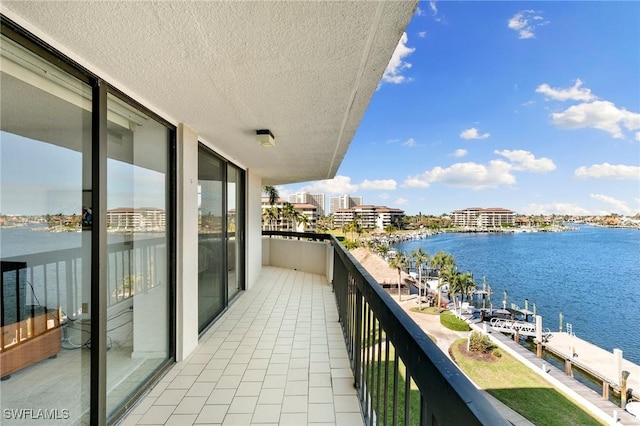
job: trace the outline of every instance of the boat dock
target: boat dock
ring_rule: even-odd
[[[566,332],[551,332],[544,344],[544,348],[548,351],[566,360],[571,360],[573,365],[588,373],[593,376],[610,384],[613,389],[620,390],[620,378],[616,366],[616,357],[613,353],[601,348],[574,335]],[[627,382],[627,388],[632,390],[633,395],[637,398],[640,397],[640,366],[637,365],[623,358],[621,364],[621,369],[630,373]],[[572,355],[574,351],[576,356]]]

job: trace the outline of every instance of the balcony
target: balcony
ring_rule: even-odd
[[[123,420],[122,425],[155,424],[329,424],[344,425],[367,424],[414,424],[418,425],[479,424],[504,425],[509,424],[502,416],[402,310],[334,239],[326,235],[265,232],[269,237],[263,240],[263,271],[258,283],[239,297],[201,339],[198,348],[185,361],[178,363]]]
[[[241,293],[201,338],[198,346],[188,358],[175,364],[121,421],[122,425],[141,424],[334,424],[338,425],[381,424],[442,425],[455,424],[509,424],[392,299],[336,240],[328,235],[266,232],[262,241],[263,269],[257,283],[249,290]],[[29,257],[25,275],[32,278],[38,271],[53,268],[57,279],[50,281],[43,298],[58,299],[65,291],[73,309],[80,309],[81,301],[72,291],[82,253],[63,250]],[[77,367],[89,361],[87,356],[74,360],[82,351],[63,351],[57,359],[41,362],[6,382],[16,391],[2,397],[7,406],[25,406],[25,396],[42,377],[55,378],[60,376],[60,366],[68,357]],[[140,367],[126,364],[136,360],[129,355],[116,359],[120,345],[115,345],[108,353],[110,388],[121,387],[119,393],[130,393],[126,376]],[[116,268],[121,279],[109,283],[109,310],[121,312],[121,306],[131,304],[131,291],[115,284],[126,281],[132,270]],[[134,248],[115,245],[108,250],[115,265],[140,256],[154,257],[161,248],[151,243]],[[62,374],[56,386],[81,391],[75,374]],[[87,415],[88,395],[83,392],[71,411]],[[51,393],[50,407],[60,402],[60,398]],[[33,399],[35,409],[44,403]],[[148,334],[142,341],[157,339]],[[88,374],[88,368],[82,367],[83,374]],[[138,289],[153,293],[152,289]]]

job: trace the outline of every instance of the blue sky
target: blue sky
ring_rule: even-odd
[[[346,194],[363,196],[365,203],[401,208],[408,214],[440,214],[467,207],[503,207],[525,214],[636,214],[640,212],[640,1],[470,2],[421,2],[394,54],[335,179],[277,187],[282,197],[300,191],[323,193],[328,197]]]

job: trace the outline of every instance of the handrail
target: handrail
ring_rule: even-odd
[[[509,424],[484,396],[455,365],[428,337],[424,332],[343,246],[331,235],[321,234],[263,231],[263,235],[303,239],[308,235],[313,239],[329,240],[334,250],[333,277],[327,277],[333,284],[339,316],[364,417],[366,424],[397,424],[441,425],[452,424],[477,425],[505,425]]]

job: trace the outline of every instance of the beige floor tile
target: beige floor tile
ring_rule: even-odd
[[[314,404],[310,403],[308,407],[308,423],[329,422],[335,422],[335,414],[333,408],[333,404]]]
[[[258,404],[255,409],[252,419],[252,424],[269,423],[278,423],[280,419],[281,411],[281,404]]]
[[[180,403],[175,409],[174,414],[199,414],[199,413],[207,400],[207,397],[197,396],[199,397],[184,397]]]
[[[228,413],[238,414],[242,414],[253,413],[254,409],[257,404],[258,397],[248,396],[235,396],[232,401],[228,411]]]
[[[259,395],[258,404],[282,404],[284,396],[284,389],[265,389],[263,388]]]
[[[282,406],[282,413],[306,413],[308,409],[308,396],[284,396]]]

